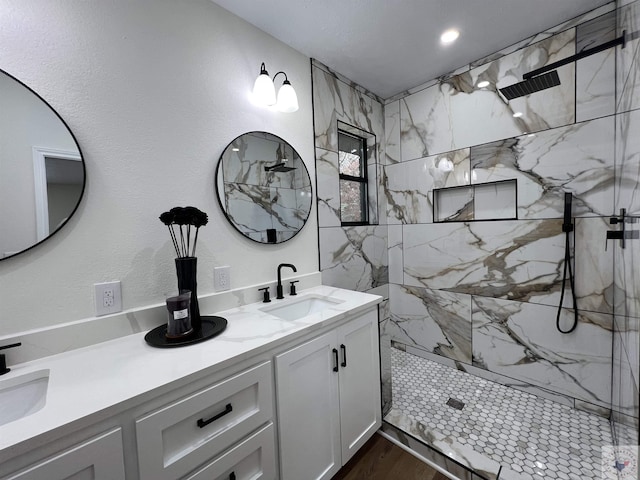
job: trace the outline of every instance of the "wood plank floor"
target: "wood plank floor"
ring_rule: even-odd
[[[408,480],[450,480],[446,476],[432,468],[380,435],[375,434],[331,480],[391,480],[395,479]]]

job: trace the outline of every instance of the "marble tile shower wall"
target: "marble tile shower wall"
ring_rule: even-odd
[[[535,36],[448,75],[386,101],[385,109],[384,195],[387,205],[390,318],[383,323],[383,339],[397,341],[430,358],[525,389],[577,407],[603,412],[611,406],[612,359],[625,366],[614,370],[613,409],[637,421],[638,342],[640,241],[630,242],[625,251],[610,242],[605,252],[605,239],[609,217],[621,207],[640,215],[640,68],[638,61],[640,1],[617,8],[613,2],[585,15]],[[433,189],[517,178],[517,220],[433,223]],[[564,251],[562,224],[564,191],[574,194],[575,235],[573,249],[580,316],[576,332],[564,336],[555,330],[556,309],[560,300]],[[562,85],[506,103],[496,89],[521,81],[522,74],[618,37],[624,28],[633,35],[625,48],[610,49],[558,69]],[[566,294],[560,320],[566,325],[572,316],[570,300]],[[475,86],[483,79],[492,83],[483,90]],[[445,157],[454,168],[440,168]],[[612,342],[619,346],[612,355]]]
[[[381,305],[379,318],[382,322],[389,317],[388,304],[388,248],[383,174],[384,148],[384,108],[382,100],[316,60],[312,60],[312,71],[317,183],[316,194],[318,210],[320,268],[324,284],[382,295],[385,299]],[[369,213],[370,225],[341,227],[338,154],[338,127],[339,121],[352,132],[354,126],[363,136],[374,139],[368,143]],[[391,401],[391,384],[390,341],[383,338],[382,360],[383,380],[383,403],[388,406]]]

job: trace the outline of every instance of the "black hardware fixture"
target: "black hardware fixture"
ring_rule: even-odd
[[[295,284],[299,282],[299,280],[295,280],[290,282],[290,295],[293,296],[297,295]]]
[[[575,291],[575,285],[571,259],[570,243],[570,235],[574,230],[574,226],[572,222],[572,193],[565,191],[564,200],[564,221],[562,226],[562,230],[565,234],[565,251],[563,276],[560,299],[556,319],[556,327],[559,332],[563,334],[569,334],[577,328],[579,318],[577,306],[577,299]],[[565,290],[565,286],[567,278],[567,271],[571,290],[573,305],[573,313],[574,317],[572,326],[567,330],[563,330],[560,326],[560,319],[564,298]]]
[[[203,428],[218,419],[224,416],[233,411],[232,405],[228,403],[223,411],[207,420],[201,419],[197,420],[197,425],[199,428]]]
[[[271,302],[269,288],[268,286],[263,288],[258,289],[259,291],[263,291],[263,303],[269,303]]]
[[[607,249],[608,240],[620,240],[621,248],[626,249],[626,240],[635,239],[640,239],[640,231],[636,230],[626,230],[626,223],[635,223],[636,219],[633,216],[627,215],[625,208],[620,208],[620,216],[616,217],[611,217],[609,221],[611,225],[622,224],[622,230],[611,230],[606,232],[605,252]]]
[[[229,476],[229,480],[236,480],[236,476],[234,472],[232,471]]]
[[[296,267],[292,264],[285,263],[281,264],[277,267],[277,294],[276,298],[279,299],[283,299],[284,297],[283,292],[283,288],[281,278],[281,270],[284,266],[285,267],[291,268],[294,272],[298,272],[297,271]]]
[[[265,166],[264,169],[267,172],[278,172],[282,173],[291,171],[297,169],[294,167],[287,167],[285,163],[284,162],[280,162],[271,166]]]
[[[625,42],[626,30],[623,30],[621,37],[618,38],[589,49],[585,49],[574,55],[537,69],[527,73],[523,74],[523,81],[500,89],[499,90],[508,101],[517,98],[559,85],[560,81],[558,74],[555,70],[560,67],[598,53],[613,47],[620,45],[624,48]]]
[[[6,358],[4,354],[0,354],[0,375],[3,375],[9,372],[10,372],[10,368],[7,368],[6,363]],[[10,345],[0,346],[0,350],[2,350],[16,347],[21,346],[21,345],[20,341],[19,343],[11,344]]]
[[[343,368],[347,366],[346,353],[346,346],[343,344],[341,344],[340,347],[342,351],[343,359],[344,360],[340,363]]]
[[[334,348],[332,350],[334,357],[334,363],[333,372],[338,372],[339,368],[339,365],[338,350]]]

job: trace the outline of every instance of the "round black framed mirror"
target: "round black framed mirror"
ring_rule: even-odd
[[[305,225],[311,210],[312,194],[311,181],[307,168],[299,155],[293,147],[280,137],[266,132],[253,131],[239,136],[230,143],[222,153],[216,169],[216,190],[221,207],[230,223],[244,236],[259,243],[282,243],[294,237]]]
[[[0,161],[0,261],[24,252],[45,241],[62,228],[76,211],[84,191],[86,173],[81,151],[73,134],[62,118],[46,101],[30,88],[8,73],[0,70]]]

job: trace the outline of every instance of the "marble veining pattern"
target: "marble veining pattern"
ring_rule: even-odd
[[[576,64],[576,121],[580,122],[613,114],[615,110],[615,50],[611,49],[580,60]]]
[[[327,227],[340,226],[340,203],[338,153],[318,148],[316,150],[316,166],[317,182],[316,193],[318,213],[318,223],[319,227]]]
[[[434,207],[434,222],[457,221],[457,222],[471,220],[475,220],[475,193],[473,187],[469,186],[452,189],[447,189],[433,193],[434,197],[433,201]]]
[[[448,358],[471,364],[471,297],[467,295],[427,289],[418,287],[400,286],[391,284],[390,289],[391,317],[388,327],[393,340],[418,347]]]
[[[640,239],[631,239],[626,241],[626,248],[622,249],[618,239],[613,246],[615,263],[615,288],[614,292],[615,310],[616,314],[629,317],[640,318],[640,278],[639,274],[640,262]],[[637,223],[625,224],[626,231],[631,232],[640,230],[640,219],[636,219]],[[609,227],[613,230],[620,230],[620,228],[615,228]]]
[[[554,306],[559,303],[565,247],[565,243],[560,220],[531,220],[525,221],[476,222],[472,223],[445,223],[422,225],[404,225],[403,232],[404,283],[409,285],[469,294],[537,303]],[[603,243],[592,242],[593,237],[604,240],[607,224],[601,218],[585,218],[576,220],[576,237],[577,253],[574,257],[574,269],[576,273],[576,291],[580,308],[611,314],[613,274],[611,256],[603,252]],[[570,306],[568,290],[563,306]]]
[[[469,149],[462,149],[444,154],[430,156],[385,167],[386,176],[385,191],[387,206],[387,218],[389,224],[406,223],[431,223],[433,219],[433,202],[432,189],[450,187],[469,184]]]
[[[460,480],[485,480],[484,478],[477,475],[442,453],[428,446],[410,434],[405,432],[385,420],[382,424],[381,431],[386,435],[437,465],[441,467],[447,472],[451,473],[456,478]]]
[[[513,221],[439,224],[427,225],[408,225],[404,227],[404,268],[406,284],[470,294],[530,301],[533,296],[548,293],[556,283],[564,253],[564,244],[560,226],[561,222],[557,220],[542,221]]]
[[[383,130],[384,120],[382,104],[377,102],[373,98],[339,79],[335,76],[319,68],[312,69],[314,92],[314,123],[316,135],[315,146],[326,150],[337,151],[337,122],[341,121],[375,135],[379,144],[383,138]],[[380,145],[376,145],[376,149],[378,153],[377,158],[381,158],[380,153]]]
[[[526,219],[549,218],[561,218],[563,214],[565,191],[574,194],[573,216],[610,215],[613,204],[614,170],[614,121],[613,116],[592,121],[549,130],[533,135],[526,135],[473,147],[470,154],[474,183],[479,183],[511,179],[518,180],[518,218]]]
[[[388,234],[389,278],[389,283],[404,284],[403,265],[403,250],[402,229],[402,225],[388,225]]]
[[[384,419],[388,422],[457,460],[468,459],[464,463],[490,479],[493,464],[481,461],[479,455],[521,474],[523,479],[601,479],[600,448],[612,442],[609,425],[606,419],[488,381],[392,348],[393,409]],[[462,410],[454,409],[445,404],[450,397],[466,403]]]
[[[620,208],[626,208],[629,215],[640,216],[640,137],[637,133],[640,129],[640,110],[635,110],[630,112],[616,115],[616,185],[615,212],[619,212]],[[638,228],[637,223],[634,228]]]
[[[591,20],[602,16],[615,10],[615,2],[612,1],[602,6],[568,21],[523,40],[493,54],[489,55],[471,63],[471,69],[498,59],[517,50],[528,46],[545,39],[555,34],[578,26]]]
[[[348,289],[359,291],[366,291],[372,288],[388,283],[388,263],[386,226],[358,226],[356,227],[320,228],[320,268],[323,273],[323,283],[338,287],[342,286]]]
[[[581,311],[577,329],[567,336],[555,331],[556,309],[552,307],[487,298],[472,297],[473,365],[515,378],[592,403],[606,405],[610,402],[611,368],[612,316]],[[561,323],[562,329],[567,329],[573,319],[573,313],[563,308]]]
[[[616,11],[613,10],[603,15],[597,17],[590,20],[581,22],[576,28],[576,51],[581,52],[585,50],[594,48],[615,39],[616,35]]]
[[[401,154],[404,161],[511,137],[527,132],[533,132],[567,124],[574,122],[575,80],[575,64],[570,64],[558,69],[562,85],[545,91],[543,95],[531,95],[506,103],[496,89],[521,81],[521,74],[571,55],[575,52],[575,30],[569,30],[513,53],[405,98],[401,100]],[[475,87],[478,81],[487,79],[493,87],[482,90]],[[514,112],[523,112],[520,118],[513,117]],[[482,125],[482,128],[469,128],[470,124]]]
[[[623,341],[620,334],[614,334],[614,365],[613,374],[612,407],[614,414],[613,419],[619,424],[626,425],[633,428],[638,428],[639,418],[638,412],[640,399],[638,386],[633,376],[632,367],[629,362],[628,356],[622,343]]]
[[[400,105],[399,101],[393,101],[395,102],[385,104],[384,109],[385,155],[383,164],[388,165],[400,162]]]
[[[384,418],[385,421],[403,431],[413,436],[422,442],[443,453],[461,465],[481,475],[481,478],[491,480],[497,480],[500,468],[499,464],[486,456],[463,444],[456,441],[456,438],[446,432],[441,432],[436,429],[431,429],[421,421],[399,409],[394,407]]]
[[[640,97],[637,93],[640,87],[640,2],[634,1],[618,9],[617,13],[618,35],[621,35],[624,29],[627,33],[627,42],[625,48],[616,47],[617,62],[616,77],[616,91],[618,96],[616,100],[616,112],[623,112],[632,110],[640,107]]]

